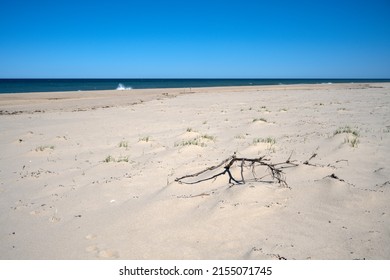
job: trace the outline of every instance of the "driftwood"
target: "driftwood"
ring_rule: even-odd
[[[291,156],[284,162],[274,164],[264,156],[257,158],[242,158],[234,155],[222,161],[219,165],[209,167],[199,172],[183,176],[175,179],[175,182],[187,184],[195,184],[210,180],[216,179],[218,177],[227,174],[229,179],[229,184],[245,184],[246,182],[244,175],[245,169],[249,169],[253,176],[252,180],[257,182],[278,183],[283,186],[288,187],[287,183],[283,175],[283,169],[297,166],[299,165],[290,160]],[[256,174],[256,168],[260,166],[265,167],[268,173],[259,178]],[[231,168],[237,165],[240,169],[240,179],[236,178],[232,175]],[[271,180],[263,180],[270,175]],[[213,175],[207,175],[207,173],[212,173]],[[205,179],[201,177],[205,175]],[[194,179],[194,182],[189,180]]]

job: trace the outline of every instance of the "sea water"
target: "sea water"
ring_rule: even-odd
[[[116,79],[0,79],[0,93],[44,92],[73,91],[113,90],[127,90],[136,89],[159,88],[186,88],[205,87],[228,86],[272,85],[289,84],[312,84],[335,83],[384,82],[390,82],[390,79],[121,79]]]

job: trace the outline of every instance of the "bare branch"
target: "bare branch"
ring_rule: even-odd
[[[269,159],[264,156],[257,158],[239,158],[234,155],[222,161],[219,165],[209,167],[201,171],[196,173],[183,176],[175,179],[176,182],[187,184],[195,184],[206,181],[210,180],[215,179],[220,176],[227,174],[229,178],[229,184],[245,184],[246,182],[244,175],[244,171],[245,167],[250,169],[252,173],[254,181],[259,182],[275,183],[276,182],[284,186],[288,187],[288,186],[284,178],[282,169],[292,167],[298,166],[299,165],[290,160],[292,155],[284,162],[279,163],[275,164],[271,163]],[[237,179],[232,175],[231,168],[235,167],[236,162],[239,166],[240,170],[241,179]],[[256,167],[260,166],[265,167],[269,174],[259,177],[256,174]],[[217,173],[209,176],[205,178],[197,178],[209,172],[213,172],[217,170]],[[272,179],[267,181],[261,180],[268,176]],[[186,179],[196,178],[193,182],[186,180]],[[218,172],[218,168],[222,170]]]

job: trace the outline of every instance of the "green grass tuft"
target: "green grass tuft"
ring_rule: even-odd
[[[359,142],[360,142],[357,136],[352,136],[351,138],[347,136],[344,140],[344,144],[345,143],[351,144],[349,145],[354,148],[358,146]]]
[[[276,143],[276,142],[275,138],[269,137],[265,138],[257,138],[253,139],[253,144],[262,143],[267,143],[271,145],[277,144]]]
[[[151,141],[151,137],[149,136],[145,136],[140,138],[139,137],[139,142],[147,142]]]
[[[37,151],[41,152],[48,149],[54,150],[55,147],[52,145],[47,145],[43,146],[40,146],[35,149],[35,151],[39,152]]]
[[[359,133],[358,130],[354,129],[353,129],[349,126],[345,126],[343,127],[339,127],[334,133],[334,135],[345,133],[349,133],[357,137],[359,137]]]
[[[115,162],[115,158],[110,155],[108,156],[104,159],[104,162],[108,163],[111,162]]]
[[[129,162],[129,160],[128,156],[121,156],[117,159],[116,159],[110,155],[106,157],[106,158],[102,161],[106,163],[115,162]]]
[[[126,141],[122,141],[117,145],[121,148],[126,148],[126,150],[129,146],[128,142]]]

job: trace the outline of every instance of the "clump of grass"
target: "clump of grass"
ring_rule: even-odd
[[[115,158],[110,155],[108,156],[104,159],[105,164],[106,163],[113,162],[115,162]]]
[[[235,135],[234,138],[237,139],[245,139],[245,136],[241,134],[239,135]]]
[[[276,144],[276,142],[275,138],[269,137],[265,138],[254,138],[253,140],[253,144],[264,143],[266,143],[272,145]]]
[[[357,137],[359,136],[359,132],[355,129],[353,129],[349,126],[345,126],[343,127],[339,127],[334,133],[334,135],[345,133],[349,133]]]
[[[352,136],[354,137],[349,138],[351,137],[346,137],[344,141],[344,143],[346,143],[350,144],[350,146],[354,148],[357,147],[357,146],[359,142],[359,140],[357,136]]]
[[[359,138],[358,140],[359,135],[360,135],[358,130],[356,129],[352,129],[350,126],[346,125],[348,126],[340,127],[335,131],[333,135],[341,134],[346,133],[347,135],[344,140],[344,143],[348,143],[351,147],[357,147],[359,143]]]
[[[139,142],[149,142],[151,140],[150,136],[146,136],[139,138]]]
[[[129,145],[127,141],[122,141],[117,145],[121,148],[126,148],[127,149]]]
[[[43,145],[45,146],[40,146],[35,149],[35,151],[40,152],[41,152],[48,149],[54,150],[55,147],[52,145]]]
[[[129,160],[128,156],[122,156],[118,158],[117,162],[129,162]]]
[[[193,145],[202,147],[206,147],[207,146],[206,143],[204,143],[205,140],[210,141],[215,141],[216,137],[211,135],[205,134],[202,135],[188,140],[184,140],[180,142],[175,143],[174,147],[181,146],[188,146]]]
[[[114,162],[129,162],[129,160],[128,156],[121,156],[117,159],[116,159],[110,155],[106,157],[103,162],[107,163]]]
[[[201,138],[206,139],[211,141],[215,141],[215,136],[210,135],[206,134],[205,134],[201,136]]]
[[[188,132],[194,132],[193,128],[190,128],[190,127],[185,130]]]
[[[254,118],[253,121],[254,122],[263,121],[261,122],[266,122],[268,121],[264,118]]]
[[[180,142],[176,143],[175,142],[175,147],[180,146],[184,147],[185,146],[196,145],[194,146],[206,147],[206,144],[202,142],[201,141],[200,137],[199,137],[188,140],[184,140]]]

